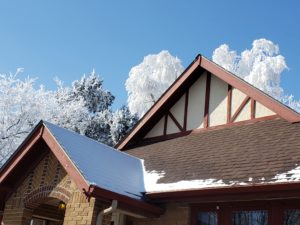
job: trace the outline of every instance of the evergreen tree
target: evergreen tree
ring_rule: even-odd
[[[110,131],[112,141],[114,145],[118,143],[133,127],[137,122],[138,120],[138,118],[136,114],[132,115],[127,106],[122,106],[120,109],[116,110],[113,114],[113,118]]]
[[[88,119],[85,127],[80,130],[85,135],[98,141],[112,146],[112,141],[110,137],[110,130],[112,118],[112,111],[111,106],[115,98],[111,93],[103,88],[103,81],[100,76],[96,74],[94,70],[89,76],[84,75],[80,80],[77,80],[72,83],[71,94],[73,99],[79,98],[83,98],[84,102],[84,105],[88,112]]]

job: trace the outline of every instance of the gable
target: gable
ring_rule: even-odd
[[[211,127],[245,121],[277,115],[277,114],[238,89],[233,87],[207,71],[204,71],[202,75],[198,78],[174,104],[153,127],[145,136],[144,139],[163,136],[192,130]]]
[[[44,197],[47,198],[55,198],[59,197],[62,201],[63,198],[67,204],[67,202],[74,191],[79,191],[72,179],[67,173],[51,151],[47,150],[47,153],[37,165],[33,168],[29,170],[26,176],[21,179],[22,181],[15,187],[14,191],[11,195],[6,204],[8,205],[16,198],[21,198],[26,207],[31,208],[37,207],[31,204],[38,204],[41,203],[34,198],[39,197],[35,195],[41,195],[41,190],[45,190],[42,193],[47,192]],[[40,200],[46,201],[42,197]]]
[[[142,198],[142,192],[144,192],[143,177],[143,162],[139,159],[119,151],[87,137],[60,127],[50,123],[45,122],[47,131],[48,129],[51,135],[61,147],[63,151],[73,164],[75,168],[84,179],[87,184],[94,184],[104,189],[113,191],[113,192],[139,199]],[[117,166],[111,166],[113,165],[119,165]]]
[[[219,126],[233,125],[237,123],[245,122],[249,122],[280,117],[292,123],[300,121],[300,115],[291,109],[264,93],[248,83],[202,56],[198,56],[195,60],[162,96],[146,114],[126,137],[115,146],[122,151],[141,144],[155,141],[159,141],[184,135],[195,130],[211,128]]]
[[[59,181],[58,177],[61,172],[68,180],[69,185],[71,180],[76,187],[84,196],[93,197],[106,201],[117,200],[121,205],[125,203],[130,207],[129,211],[139,209],[139,213],[150,215],[160,215],[163,210],[142,200],[145,191],[144,184],[144,169],[142,160],[122,152],[83,136],[50,123],[41,121],[34,129],[11,157],[0,170],[0,190],[6,190],[0,193],[0,211],[4,206],[4,202],[7,197],[11,195],[15,188],[32,186],[33,182],[29,180],[34,178],[37,182],[34,187],[38,186],[42,187],[49,182]],[[49,172],[55,172],[55,174]]]

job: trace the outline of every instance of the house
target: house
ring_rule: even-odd
[[[171,225],[295,225],[300,223],[300,115],[294,111],[199,54],[192,63],[144,116],[124,139],[118,143],[115,149],[49,123],[41,121],[0,171],[0,207],[2,224],[7,225],[43,224],[54,225],[104,224],[127,225],[154,225],[158,224]]]

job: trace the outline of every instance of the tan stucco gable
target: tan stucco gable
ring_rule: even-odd
[[[300,115],[296,112],[260,90],[206,58],[199,54],[195,59],[181,75],[174,82],[140,120],[124,139],[119,142],[115,147],[122,151],[146,144],[178,137],[188,134],[195,129],[221,126],[234,123],[255,120],[260,120],[264,117],[272,118],[279,117],[291,123],[295,123],[300,121]]]

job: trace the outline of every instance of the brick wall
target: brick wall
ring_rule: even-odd
[[[106,205],[98,202],[93,198],[87,199],[86,197],[70,178],[53,154],[50,151],[39,164],[28,175],[16,189],[6,202],[3,217],[2,225],[28,225],[32,217],[33,213],[38,211],[38,207],[42,204],[54,198],[64,201],[66,204],[66,208],[64,218],[64,225],[88,225],[95,224],[98,210],[106,207]]]

